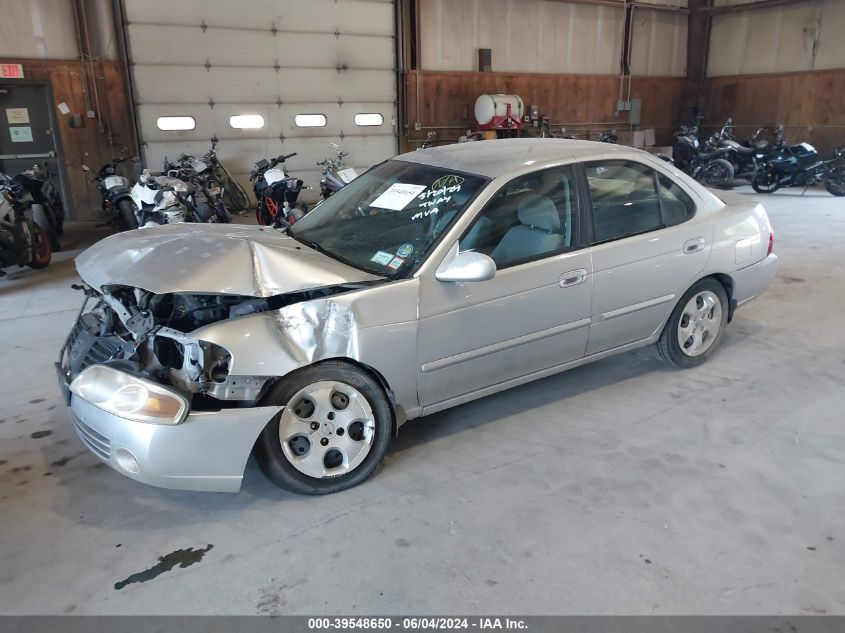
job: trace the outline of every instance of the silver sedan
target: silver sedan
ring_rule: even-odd
[[[379,468],[392,437],[406,421],[615,354],[652,344],[667,363],[678,368],[696,367],[714,353],[736,309],[763,291],[777,272],[772,230],[763,206],[749,199],[711,193],[668,164],[644,152],[619,146],[578,141],[521,139],[459,144],[410,153],[377,165],[317,207],[285,233],[266,227],[179,224],[111,235],[76,260],[87,297],[56,366],[78,436],[97,457],[125,475],[152,485],[193,490],[238,491],[250,453],[273,483],[301,494],[336,492],[364,481]]]

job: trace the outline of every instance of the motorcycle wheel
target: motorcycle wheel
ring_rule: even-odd
[[[256,208],[256,218],[259,224],[262,225],[269,226],[273,224],[276,218],[267,211],[266,205],[260,200]]]
[[[780,188],[780,182],[777,176],[771,168],[761,168],[753,178],[751,184],[753,189],[758,193],[773,193]]]
[[[43,205],[37,204],[32,204],[32,217],[34,221],[44,232],[47,237],[49,243],[49,247],[52,252],[57,252],[61,250],[61,244],[58,235],[50,221],[49,212]]]
[[[118,202],[118,211],[116,221],[118,231],[122,231],[131,230],[139,228],[138,221],[135,212],[135,206],[129,199],[123,199]]]
[[[51,260],[52,253],[47,232],[44,228],[35,222],[30,224],[30,234],[32,242],[31,251],[31,259],[27,266],[33,269],[42,269],[48,266]]]
[[[845,196],[845,167],[838,167],[825,177],[825,189],[834,196],[841,197]]]
[[[220,173],[223,177],[219,179],[224,187],[224,200],[227,206],[232,209],[245,210],[249,209],[249,199],[246,193],[242,187],[221,164],[220,167]]]
[[[702,179],[708,186],[723,187],[727,186],[734,177],[734,169],[731,163],[724,159],[715,159],[709,163],[702,169],[701,174]]]

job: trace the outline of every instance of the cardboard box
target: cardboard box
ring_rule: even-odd
[[[653,127],[648,129],[630,131],[626,130],[618,132],[619,143],[625,145],[637,148],[645,148],[655,145],[655,135]]]

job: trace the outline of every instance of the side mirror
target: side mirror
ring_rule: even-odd
[[[88,172],[90,172],[91,171],[89,167],[87,166],[88,165],[82,164],[81,168],[82,166],[83,171]]]
[[[441,264],[435,273],[435,278],[440,281],[447,282],[478,282],[492,279],[496,273],[496,263],[488,256],[478,252],[469,251],[458,253],[455,257]]]

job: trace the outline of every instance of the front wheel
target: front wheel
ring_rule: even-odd
[[[778,176],[770,167],[765,167],[758,170],[751,182],[752,188],[758,193],[773,193],[779,189],[780,183]]]
[[[840,197],[845,196],[845,167],[838,167],[825,177],[825,187],[832,195]]]
[[[48,235],[45,229],[34,221],[29,225],[30,229],[31,249],[31,257],[27,266],[33,269],[42,269],[47,267],[51,263],[52,252]]]
[[[43,231],[47,238],[51,252],[57,252],[61,250],[61,245],[59,237],[48,214],[48,210],[43,206],[39,204],[32,204],[32,217],[34,221]]]
[[[137,217],[135,211],[135,205],[132,200],[125,198],[118,202],[117,206],[118,210],[116,221],[117,227],[119,231],[123,231],[137,229],[139,226]]]
[[[254,449],[257,460],[265,475],[278,486],[295,493],[312,495],[333,493],[355,486],[373,475],[382,463],[391,435],[393,411],[380,384],[368,374],[348,362],[330,360],[301,369],[282,379],[267,397],[267,404],[285,405],[284,410],[271,420],[260,435]]]
[[[677,368],[690,368],[701,364],[711,355],[721,339],[727,322],[728,308],[728,298],[723,285],[713,278],[706,278],[693,285],[683,296],[673,311],[656,345],[660,357],[668,364]]]

